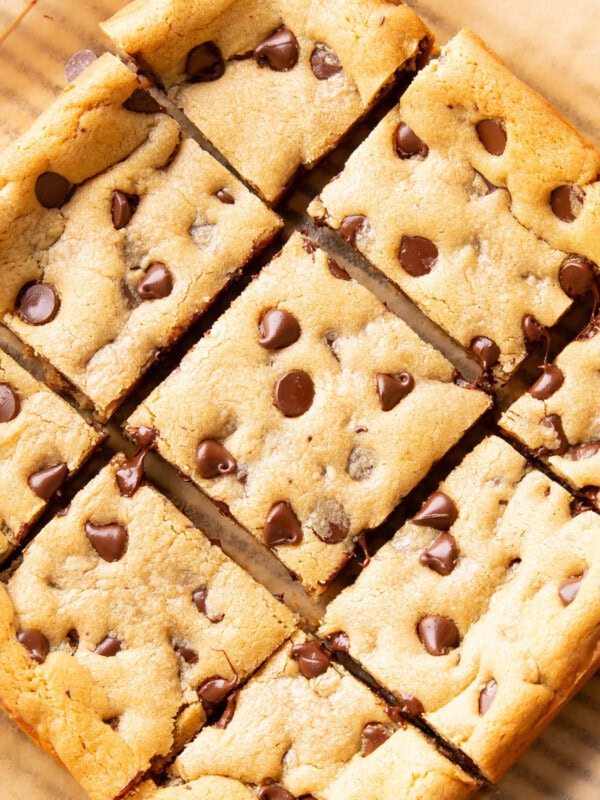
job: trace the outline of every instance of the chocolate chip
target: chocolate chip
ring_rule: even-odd
[[[59,174],[49,171],[42,174],[37,178],[35,186],[35,194],[40,204],[44,207],[49,209],[54,208],[60,208],[67,201],[71,194],[74,186],[65,178]]]
[[[28,484],[32,491],[41,499],[47,501],[61,488],[67,478],[69,473],[69,469],[66,463],[62,462],[53,466],[46,468],[31,474],[28,479]]]
[[[391,410],[414,389],[415,383],[413,378],[410,373],[404,371],[395,375],[382,373],[378,373],[376,376],[377,389],[382,410],[386,412]]]
[[[327,544],[336,544],[342,542],[347,538],[351,525],[351,520],[341,504],[334,497],[319,501],[319,502],[306,521],[306,526],[311,528],[318,537]]]
[[[420,640],[425,647],[428,653],[434,656],[442,656],[448,654],[449,651],[458,647],[460,642],[460,638],[458,629],[454,621],[446,617],[433,615],[422,618],[417,625],[417,632]]]
[[[484,119],[477,123],[476,129],[480,140],[484,147],[491,155],[500,156],[504,153],[507,142],[507,136],[502,119],[491,119]]]
[[[201,478],[210,479],[224,475],[233,474],[237,471],[237,464],[236,460],[226,448],[218,441],[211,439],[205,439],[199,444],[196,454],[196,464]]]
[[[146,426],[140,426],[136,428],[131,428],[127,430],[127,434],[139,447],[148,448],[154,444],[159,432],[155,429],[150,428]]]
[[[488,711],[496,696],[497,692],[497,682],[492,678],[486,685],[480,693],[479,697],[478,706],[479,714],[482,716]]]
[[[473,339],[470,345],[470,349],[478,362],[482,370],[486,373],[495,365],[499,362],[500,350],[497,344],[492,340],[484,336],[478,336]]]
[[[65,75],[68,82],[71,82],[89,66],[96,61],[98,57],[95,52],[89,49],[83,49],[73,54],[67,62],[65,66]]]
[[[326,44],[321,42],[316,44],[310,58],[311,68],[316,78],[320,81],[326,80],[342,72],[343,67],[333,49]]]
[[[426,550],[422,552],[419,558],[420,562],[442,576],[446,576],[452,573],[458,561],[458,549],[454,537],[448,533],[442,533]]]
[[[352,279],[348,272],[339,265],[336,261],[329,257],[328,258],[328,268],[330,272],[335,278],[346,281],[351,281]]]
[[[57,315],[60,305],[60,300],[56,291],[52,286],[42,283],[35,283],[27,285],[22,289],[17,298],[17,310],[20,317],[23,321],[33,325],[43,325],[52,321]]]
[[[217,729],[226,729],[232,720],[235,713],[237,702],[237,696],[238,692],[233,692],[227,699],[226,706],[221,716],[214,726]]]
[[[316,252],[316,247],[312,241],[304,236],[302,238],[302,245],[303,249],[307,254],[312,255]]]
[[[386,728],[381,724],[377,723],[369,723],[363,728],[362,735],[364,742],[361,751],[362,757],[367,757],[389,739],[393,732]]]
[[[269,785],[264,785],[259,788],[257,795],[258,800],[296,800],[296,797],[280,785],[271,784]]]
[[[222,188],[215,193],[215,195],[220,202],[231,205],[235,204],[235,200],[232,194],[226,189]]]
[[[227,679],[220,676],[214,676],[205,680],[198,688],[198,695],[207,714],[212,713],[214,707],[224,701],[229,693],[237,686],[239,676],[235,675],[232,679]]]
[[[571,604],[575,599],[587,574],[588,570],[586,569],[582,574],[567,579],[562,582],[559,587],[558,592],[561,602],[565,607]]]
[[[194,82],[210,82],[215,81],[222,77],[225,71],[225,63],[219,47],[212,40],[201,44],[193,48],[189,53],[187,58],[185,70],[189,81]]]
[[[202,587],[193,592],[192,597],[192,601],[199,611],[212,623],[216,624],[220,622],[224,619],[224,614],[220,614],[216,616],[211,616],[207,609],[206,602],[208,595],[208,588]]]
[[[402,159],[408,159],[414,156],[419,156],[423,159],[427,157],[429,150],[428,146],[420,139],[408,125],[404,123],[400,123],[396,129],[393,137],[395,149],[398,156]]]
[[[111,212],[112,216],[112,221],[115,229],[119,230],[123,228],[128,224],[136,209],[139,202],[139,197],[135,195],[127,194],[121,191],[117,190],[113,192]]]
[[[33,629],[26,629],[21,631],[17,635],[17,639],[28,652],[31,658],[41,665],[45,661],[49,651],[49,643],[46,637],[40,631]]]
[[[573,461],[585,460],[594,456],[600,451],[600,442],[592,442],[579,445],[572,450],[571,457]]]
[[[173,287],[173,279],[171,273],[164,263],[154,262],[148,269],[136,288],[137,294],[143,299],[161,299],[170,295]]]
[[[257,46],[254,51],[254,57],[260,66],[267,66],[276,71],[287,71],[291,69],[296,65],[299,55],[299,49],[298,42],[294,34],[287,27],[282,26],[272,35]]]
[[[572,298],[580,296],[594,290],[596,285],[594,264],[589,260],[580,256],[570,256],[561,266],[559,274],[559,282],[562,289],[568,296]]]
[[[291,657],[298,662],[298,667],[300,672],[305,678],[310,679],[315,678],[323,674],[329,669],[331,662],[331,656],[320,642],[307,642],[300,644],[294,645],[291,650]]]
[[[148,454],[148,448],[143,448],[131,457],[123,461],[122,466],[115,472],[116,481],[120,494],[125,497],[132,497],[140,486],[144,476],[144,463],[145,459]]]
[[[138,113],[148,114],[159,113],[163,111],[160,105],[149,92],[142,88],[137,88],[123,105],[127,110]]]
[[[187,664],[191,665],[195,665],[198,661],[198,655],[196,651],[186,645],[182,644],[174,644],[174,650]]]
[[[541,455],[548,454],[561,456],[565,454],[570,446],[562,425],[561,417],[557,414],[551,414],[542,419],[542,425],[553,430],[559,441],[558,448],[549,451],[545,448],[542,448],[543,452],[538,453]]]
[[[259,344],[266,349],[273,350],[285,348],[296,342],[300,336],[301,332],[300,326],[295,316],[287,311],[279,309],[269,309],[262,314],[259,324]]]
[[[401,264],[407,273],[414,277],[419,277],[430,273],[437,261],[439,253],[435,244],[426,238],[418,236],[405,236],[402,238],[399,255]]]
[[[286,502],[279,502],[274,504],[268,514],[264,528],[264,535],[266,543],[269,547],[274,547],[282,544],[297,545],[302,541],[303,537],[302,529],[298,519],[290,504]]]
[[[435,491],[426,499],[418,513],[413,516],[411,520],[414,524],[419,525],[428,526],[440,531],[448,531],[458,517],[458,510],[453,500],[447,495],[440,491]]]
[[[399,727],[406,728],[406,721],[402,714],[402,709],[397,706],[386,706],[385,711],[387,715],[393,723]]]
[[[315,393],[313,380],[306,372],[299,370],[294,370],[286,373],[277,381],[274,391],[274,403],[284,416],[293,418],[301,416],[309,410],[313,402]]]
[[[98,644],[94,651],[98,655],[105,657],[112,657],[122,650],[122,643],[120,638],[108,636]]]
[[[349,653],[350,647],[349,637],[345,632],[341,631],[329,635],[328,640],[334,652],[338,652]]]
[[[78,633],[76,629],[70,629],[66,635],[66,639],[69,645],[73,650],[77,650],[79,646],[80,638]]]
[[[20,401],[15,389],[8,384],[2,383],[0,386],[0,423],[6,423],[12,421],[19,414],[20,408]]]
[[[339,232],[344,239],[351,244],[355,245],[358,234],[364,232],[369,224],[366,216],[358,214],[359,215],[351,215],[347,216],[343,219],[339,228]]]
[[[565,223],[570,223],[574,222],[581,212],[585,195],[579,187],[570,185],[564,185],[558,187],[552,191],[550,198],[550,206],[555,216]]]
[[[104,525],[95,525],[89,521],[85,523],[85,532],[90,543],[102,559],[108,562],[115,562],[120,560],[123,556],[126,550],[128,542],[128,535],[127,528],[123,525],[115,522]]]
[[[409,693],[400,693],[400,696],[407,712],[415,716],[418,716],[423,714],[425,710],[421,701],[416,697]]]
[[[531,343],[540,341],[544,339],[548,340],[549,336],[548,329],[543,325],[532,315],[525,315],[522,321],[522,327],[525,339]]]
[[[552,365],[544,364],[542,374],[529,390],[529,392],[536,400],[544,400],[548,398],[558,390],[564,384],[564,375],[558,366]]]
[[[347,471],[351,479],[357,481],[367,480],[371,475],[376,465],[376,455],[370,450],[360,446],[354,448],[350,453],[347,467]]]

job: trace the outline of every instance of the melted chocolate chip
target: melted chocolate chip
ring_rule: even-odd
[[[296,797],[280,785],[271,784],[269,785],[264,785],[260,787],[257,793],[258,800],[296,800]]]
[[[504,126],[503,120],[497,119],[484,119],[477,123],[476,128],[479,139],[485,148],[491,155],[500,156],[504,153],[507,142],[507,135]]]
[[[218,441],[211,439],[205,439],[199,444],[196,454],[196,463],[200,476],[205,479],[210,479],[230,474],[234,474],[237,470],[237,464],[236,460],[226,448]]]
[[[328,268],[330,272],[335,278],[346,281],[351,281],[352,279],[348,272],[343,268],[335,261],[332,258],[328,257]]]
[[[412,517],[411,522],[417,525],[427,526],[442,531],[448,531],[458,517],[458,510],[453,500],[446,494],[440,491],[435,491],[425,500],[420,510]]]
[[[18,314],[23,321],[35,326],[47,324],[52,321],[57,315],[60,305],[60,300],[56,291],[52,286],[42,283],[35,283],[24,286],[18,296],[17,301],[17,310]]]
[[[413,378],[410,373],[404,371],[396,375],[381,373],[376,374],[377,389],[382,410],[386,412],[391,410],[414,389],[415,383]]]
[[[132,497],[140,486],[144,476],[144,462],[150,448],[143,448],[134,455],[123,462],[121,467],[117,470],[115,475],[118,488],[121,495],[125,497]]]
[[[318,502],[315,508],[306,521],[306,525],[311,528],[318,537],[327,544],[336,544],[345,540],[350,530],[351,520],[341,504],[335,498],[328,498]]]
[[[491,678],[481,692],[479,697],[478,706],[479,714],[482,716],[488,711],[496,696],[498,687],[496,680],[492,679]]]
[[[162,108],[160,105],[149,92],[142,88],[137,88],[123,105],[127,110],[138,113],[149,114],[162,112]]]
[[[561,266],[559,274],[559,282],[562,289],[568,296],[572,298],[580,296],[592,291],[597,291],[594,264],[586,258],[579,256],[570,256]]]
[[[553,190],[550,197],[550,206],[555,216],[565,223],[570,223],[574,222],[581,212],[585,195],[579,187],[571,185],[563,185]]]
[[[590,442],[581,444],[572,449],[571,458],[574,461],[585,460],[594,456],[600,451],[600,442]]]
[[[394,145],[397,155],[402,159],[408,159],[415,156],[426,158],[429,152],[429,148],[414,132],[406,123],[400,123],[394,133]]]
[[[416,697],[411,694],[407,693],[401,693],[400,696],[407,712],[415,716],[418,716],[423,714],[425,710],[423,705],[421,701]]]
[[[524,336],[527,341],[531,343],[549,339],[549,333],[547,328],[543,325],[532,315],[525,315],[522,321],[522,327]]]
[[[115,562],[120,560],[123,556],[126,550],[128,542],[128,534],[125,526],[115,522],[104,525],[95,525],[89,521],[85,523],[85,532],[90,543],[102,559],[108,562]]]
[[[108,636],[98,644],[94,651],[98,655],[105,657],[113,657],[122,650],[122,641],[117,637]]]
[[[303,537],[302,529],[298,519],[290,504],[286,502],[279,502],[274,504],[268,514],[264,528],[264,534],[266,543],[269,547],[273,547],[284,544],[294,545],[298,544],[302,541]]]
[[[6,423],[11,421],[16,418],[20,410],[20,403],[18,395],[13,387],[3,382],[0,386],[0,423]]]
[[[420,562],[442,576],[446,576],[452,573],[458,561],[458,549],[454,537],[448,533],[442,533],[429,548],[422,552],[419,558]]]
[[[529,392],[536,400],[544,400],[548,398],[558,390],[564,384],[564,375],[558,366],[552,365],[544,364],[542,374],[529,390]]]
[[[127,434],[139,447],[148,448],[154,444],[159,432],[155,429],[150,428],[146,426],[140,426],[136,428],[131,428],[127,430]]]
[[[357,235],[365,230],[368,223],[367,217],[363,215],[358,214],[346,216],[342,221],[339,228],[339,232],[344,239],[352,245],[356,244]]]
[[[226,706],[221,716],[214,726],[217,729],[226,729],[232,720],[235,712],[237,701],[237,696],[238,692],[233,692],[227,699]]]
[[[187,664],[192,665],[196,664],[198,661],[198,655],[196,651],[183,644],[174,644],[174,650]]]
[[[237,686],[238,678],[237,673],[233,678],[229,679],[219,676],[214,676],[207,679],[198,687],[198,694],[206,713],[211,714],[215,707],[224,701],[229,693]]]
[[[28,479],[28,484],[32,491],[41,499],[47,501],[61,488],[68,476],[70,470],[65,462],[58,464],[41,470],[31,474]]]
[[[301,332],[300,326],[295,316],[289,312],[281,309],[269,309],[262,314],[259,324],[259,337],[258,341],[261,346],[267,349],[272,350],[281,349],[289,346],[294,343],[299,339]]]
[[[575,599],[587,574],[588,570],[586,569],[581,575],[569,578],[563,581],[560,585],[558,591],[559,596],[562,603],[565,607],[571,604]]]
[[[121,191],[117,190],[113,192],[111,211],[112,221],[115,229],[119,230],[125,227],[129,222],[136,210],[139,202],[139,197],[135,195],[127,194]]]
[[[475,357],[484,373],[489,372],[492,367],[498,363],[500,355],[500,350],[497,344],[492,340],[484,336],[478,336],[473,339],[470,345],[470,349]]]
[[[535,455],[557,455],[561,456],[565,454],[570,446],[562,425],[562,421],[560,416],[556,414],[552,414],[542,418],[542,425],[553,430],[559,441],[558,448],[551,450],[547,450],[547,448],[541,448]]]
[[[458,647],[460,643],[460,638],[458,629],[454,621],[446,617],[432,615],[424,617],[420,620],[417,626],[417,632],[420,640],[425,647],[427,652],[433,656],[442,656],[448,654],[449,651]]]
[[[328,638],[331,648],[335,652],[349,653],[350,647],[349,637],[345,632],[341,631],[329,635]]]
[[[173,288],[173,279],[171,273],[164,263],[154,262],[148,269],[136,288],[137,294],[143,299],[161,299],[170,295]]]
[[[315,393],[313,380],[306,372],[299,370],[294,370],[284,374],[276,383],[274,391],[274,405],[287,417],[299,417],[308,411],[312,405]]]
[[[40,631],[33,629],[26,629],[21,631],[17,635],[17,639],[28,652],[31,658],[41,665],[45,661],[49,651],[49,643],[46,637]]]
[[[317,43],[311,55],[310,62],[313,73],[319,81],[327,80],[336,75],[342,72],[343,67],[337,56],[331,47],[324,43]]]
[[[254,51],[254,57],[260,66],[267,66],[276,71],[287,71],[291,69],[296,65],[299,55],[299,49],[298,42],[294,34],[287,27],[282,26],[272,35],[257,46]]]
[[[233,196],[226,188],[222,188],[214,194],[221,203],[231,205],[235,204],[235,200]]]
[[[400,261],[403,268],[408,274],[414,277],[421,277],[431,272],[437,261],[439,253],[437,247],[433,242],[426,238],[418,236],[403,236],[401,244],[399,254]]]
[[[49,209],[54,208],[60,208],[67,201],[71,194],[74,186],[65,178],[59,174],[52,172],[45,172],[37,178],[35,186],[35,194],[40,204],[44,207]]]
[[[397,706],[386,706],[385,711],[387,715],[393,723],[399,727],[406,728],[406,721],[402,714],[402,709]]]
[[[95,52],[89,49],[83,49],[73,54],[67,62],[65,66],[65,75],[68,82],[72,82],[89,66],[96,61],[98,57]]]
[[[216,616],[211,616],[207,609],[206,602],[208,595],[208,588],[202,587],[193,592],[192,597],[192,601],[199,611],[212,623],[216,624],[220,622],[224,619],[224,614],[220,614]]]
[[[222,77],[225,71],[225,63],[219,47],[212,41],[207,41],[193,48],[188,55],[185,70],[189,81],[194,82],[210,82],[215,81]]]
[[[376,723],[369,723],[363,728],[362,735],[364,741],[361,753],[363,757],[367,757],[389,739],[393,732],[385,728],[382,724]]]
[[[328,670],[331,663],[331,656],[321,643],[317,642],[308,642],[292,646],[291,657],[298,662],[298,667],[300,672],[305,678],[310,679],[315,678],[323,674]]]

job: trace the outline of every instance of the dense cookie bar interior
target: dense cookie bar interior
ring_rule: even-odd
[[[183,332],[257,250],[272,238],[281,221],[192,140],[183,138],[180,128],[140,86],[133,74],[117,59],[107,54],[91,65],[56,101],[29,131],[4,152],[0,172],[0,265],[4,278],[0,287],[0,313],[5,323],[58,370],[93,403],[100,418],[107,418],[157,355]]]
[[[31,376],[1,349],[0,351],[0,563],[13,552],[52,497],[61,489],[70,474],[74,472],[101,441],[102,437],[68,404]]]
[[[430,317],[504,381],[526,356],[528,318],[546,326],[554,324],[568,307],[573,297],[589,288],[572,279],[575,272],[595,271],[600,255],[597,236],[600,154],[537,94],[520,82],[474,34],[466,29],[445,46],[441,57],[420,72],[398,104],[354,153],[339,178],[327,186],[308,211],[337,230],[413,300]]]
[[[55,518],[30,544],[19,567],[0,589],[0,704],[41,746],[64,764],[94,800],[108,800],[120,795],[149,769],[179,750],[220,707],[230,692],[277,648],[294,628],[292,614],[209,541],[157,491],[143,483],[132,496],[122,494],[118,478],[125,465],[119,456],[74,498],[66,515]]]
[[[170,97],[239,171],[268,201],[276,201],[301,165],[308,167],[330,150],[392,81],[397,71],[416,68],[427,60],[433,37],[408,5],[377,0],[198,0],[161,0],[128,5],[101,27],[137,62],[140,69],[167,89]]]
[[[484,393],[455,384],[453,367],[323,252],[297,233],[184,359],[179,367],[130,417],[128,426],[155,429],[158,452],[192,478],[211,498],[227,505],[234,517],[277,554],[310,592],[319,593],[351,556],[356,536],[384,521],[399,501],[490,405]]]
[[[398,694],[412,714],[421,714],[448,740],[468,754],[488,778],[497,781],[586,678],[597,668],[600,653],[597,630],[600,621],[597,600],[600,573],[600,518],[590,510],[573,518],[570,493],[534,469],[507,443],[492,436],[475,448],[426,501],[420,511],[378,552],[356,582],[329,605],[320,633],[326,636],[343,633],[348,651],[383,685]]]

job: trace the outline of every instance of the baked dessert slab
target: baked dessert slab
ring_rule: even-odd
[[[0,352],[0,563],[14,551],[55,494],[100,443],[103,437],[63,400],[34,378],[1,349]]]
[[[106,419],[155,358],[159,350],[169,345],[198,317],[230,279],[280,228],[280,220],[192,140],[183,138],[180,128],[140,86],[135,76],[116,58],[107,54],[96,61],[69,86],[27,132],[3,153],[0,176],[0,268],[4,277],[0,289],[0,315],[6,324],[93,403],[100,419]]]
[[[516,400],[502,416],[499,423],[504,430],[525,445],[532,454],[543,459],[554,472],[577,490],[600,488],[600,422],[597,411],[600,400],[600,338],[593,323],[578,339],[570,344],[558,355],[553,364],[546,365],[541,375],[529,391]]]
[[[440,58],[421,71],[395,107],[352,155],[339,178],[329,184],[309,208],[309,214],[338,231],[419,306],[431,318],[504,381],[527,355],[524,319],[531,316],[546,327],[554,324],[569,306],[575,290],[563,268],[569,261],[598,268],[600,250],[597,233],[600,210],[600,152],[580,136],[547,102],[516,78],[474,33],[464,29],[443,50]]]
[[[594,670],[600,661],[598,591],[600,576],[600,516],[590,511],[572,517],[570,493],[537,471],[530,469],[522,456],[501,439],[491,436],[470,453],[425,503],[422,509],[377,553],[355,583],[329,604],[320,633],[325,636],[343,632],[350,653],[383,685],[403,699],[409,712],[422,715],[449,742],[470,756],[487,778],[496,782]]]
[[[232,515],[262,542],[271,547],[309,592],[319,594],[351,556],[356,536],[382,522],[431,467],[489,407],[489,399],[484,393],[456,385],[452,366],[310,241],[297,233],[191,351],[177,368],[139,407],[127,421],[129,428],[146,427],[156,431],[157,450],[196,482],[214,500],[227,504]]]
[[[407,4],[377,0],[216,0],[153,0],[131,3],[101,26],[117,45],[132,57],[141,71],[164,87],[171,98],[230,162],[269,202],[276,202],[300,167],[310,167],[337,144],[350,127],[364,115],[401,70],[414,70],[428,59],[434,37]]]
[[[122,495],[116,480],[124,465],[118,456],[74,498],[66,515],[53,519],[27,548],[20,566],[0,589],[0,705],[37,742],[69,770],[93,800],[107,800],[121,796],[151,768],[156,768],[195,734],[233,688],[259,666],[295,628],[291,613],[203,536],[167,499],[145,483],[131,496]]]

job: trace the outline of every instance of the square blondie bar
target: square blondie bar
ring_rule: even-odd
[[[481,392],[456,385],[451,365],[309,240],[297,233],[182,361],[181,365],[144,401],[128,420],[129,428],[144,427],[155,430],[158,451],[193,480],[213,499],[226,504],[234,517],[256,537],[271,548],[311,593],[319,594],[351,556],[356,536],[382,522],[398,503],[489,406],[489,398]]]
[[[278,199],[300,167],[310,167],[328,152],[393,82],[397,72],[414,69],[427,61],[433,37],[415,13],[405,4],[380,0],[206,0],[152,0],[131,3],[101,26],[114,42],[132,57],[141,71],[164,87],[171,98],[242,175],[271,203]]]
[[[100,419],[106,419],[136,383],[161,349],[167,347],[202,313],[226,283],[280,228],[280,220],[192,140],[183,137],[179,127],[140,86],[135,76],[116,58],[106,53],[77,78],[25,134],[4,152],[0,168],[0,318],[21,338],[92,402]]]

